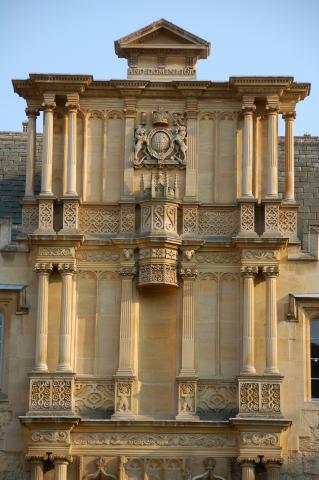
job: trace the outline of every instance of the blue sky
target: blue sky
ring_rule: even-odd
[[[116,58],[113,41],[160,18],[164,18],[211,42],[212,50],[210,57],[198,63],[198,80],[227,80],[230,75],[293,75],[297,81],[306,81],[312,84],[310,96],[297,107],[297,118],[295,124],[295,135],[302,135],[306,132],[315,135],[319,135],[318,109],[319,105],[319,0],[189,0],[116,0],[0,0],[0,130],[21,130],[21,123],[24,119],[25,102],[13,93],[11,78],[27,78],[29,73],[74,73],[93,74],[94,79],[126,78],[126,60]]]

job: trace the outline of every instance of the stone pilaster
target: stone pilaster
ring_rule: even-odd
[[[125,114],[125,121],[124,144],[124,172],[123,179],[122,200],[132,200],[133,198],[134,187],[133,186],[134,170],[133,166],[134,154],[134,135],[135,129],[136,107],[136,100],[135,96],[130,98],[126,98],[124,102]]]
[[[46,372],[48,370],[47,361],[47,348],[48,326],[48,291],[49,275],[53,268],[52,263],[37,263],[35,266],[35,270],[38,275],[38,294],[37,311],[36,334],[36,345],[35,362],[34,371]]]
[[[78,98],[78,95],[72,96],[66,104],[66,107],[68,111],[68,139],[67,146],[68,144],[67,155],[66,184],[66,190],[65,195],[77,196],[76,178],[77,156],[77,116],[79,105],[77,102]]]
[[[282,115],[285,122],[285,187],[284,200],[288,202],[295,202],[294,181],[294,135],[293,130],[294,120],[296,116],[295,112],[288,112]]]
[[[35,170],[36,148],[36,118],[39,114],[37,109],[28,108],[25,110],[28,118],[27,146],[26,172],[25,194],[25,198],[29,199],[34,197],[34,190]]]
[[[196,98],[190,97],[186,99],[187,122],[187,151],[186,174],[185,196],[183,201],[196,201],[198,197],[198,181],[197,177],[198,167],[198,102]]]
[[[254,362],[254,280],[258,272],[258,267],[254,266],[241,266],[241,273],[244,279],[243,296],[243,350],[242,373],[247,373],[251,374],[256,372]]]
[[[266,366],[265,373],[270,374],[279,374],[278,365],[277,328],[277,309],[276,286],[277,278],[279,274],[279,270],[277,266],[266,266],[261,270],[266,279]]]
[[[278,117],[277,108],[278,98],[272,99],[267,99],[268,102],[266,106],[267,114],[267,170],[266,193],[266,198],[278,198]]]
[[[61,312],[59,343],[59,362],[57,367],[57,371],[70,372],[72,371],[71,364],[71,343],[72,321],[72,309],[73,287],[73,276],[75,272],[75,268],[73,264],[59,264],[58,269],[61,274],[62,280]]]
[[[42,168],[41,191],[41,195],[47,196],[52,194],[52,169],[53,147],[53,112],[56,106],[54,101],[55,95],[53,94],[46,97],[43,104],[44,110],[44,124],[43,139],[42,162]]]
[[[195,348],[194,325],[195,320],[194,309],[194,283],[199,272],[194,268],[181,268],[180,273],[183,283],[183,308],[182,339],[182,356],[181,369],[179,377],[195,377]]]
[[[122,279],[121,307],[120,322],[120,333],[119,356],[119,366],[116,375],[123,377],[129,377],[134,375],[133,370],[133,280],[136,270],[134,266],[123,266],[120,272]]]
[[[242,178],[241,197],[246,198],[253,198],[252,188],[253,168],[253,114],[256,107],[253,103],[254,101],[254,97],[243,97],[243,104],[242,108],[244,120],[243,129],[242,161]]]

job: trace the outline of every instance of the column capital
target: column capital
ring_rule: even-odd
[[[262,463],[266,465],[267,468],[267,466],[271,467],[275,467],[280,468],[283,463],[283,459],[280,457],[263,457],[262,459]]]
[[[247,455],[247,456],[242,455],[238,457],[237,458],[237,463],[241,465],[254,465],[259,463],[260,461],[260,457],[256,456],[251,456]]]
[[[256,109],[256,106],[254,105],[242,105],[242,111],[243,115],[252,115]]]
[[[36,263],[34,266],[34,270],[39,274],[45,274],[49,275],[52,271],[53,270],[53,266],[52,263]]]
[[[282,118],[286,121],[292,121],[296,119],[296,113],[295,111],[291,111],[289,112],[285,112],[282,114]]]
[[[45,112],[53,112],[53,111],[56,107],[56,103],[53,101],[44,101],[42,104],[42,106]]]
[[[55,465],[58,464],[68,464],[73,462],[73,457],[69,455],[57,455],[53,453],[51,456],[51,460],[53,461]]]
[[[278,113],[278,106],[276,105],[271,104],[267,104],[265,108],[267,112],[267,115],[273,115]]]
[[[72,112],[77,113],[80,108],[80,104],[76,102],[70,101],[68,102],[66,102],[65,106],[68,112],[70,113]]]
[[[25,112],[28,118],[32,117],[36,117],[40,114],[38,109],[29,107],[25,109]]]
[[[179,272],[180,276],[181,276],[182,280],[195,280],[198,275],[198,270],[195,268],[181,268]]]
[[[42,454],[38,453],[40,454],[26,454],[25,457],[26,461],[33,463],[40,464],[47,460],[47,456],[46,454]]]
[[[254,278],[258,273],[258,266],[252,265],[243,265],[245,266],[241,266],[241,272],[240,272],[243,277],[252,278]]]
[[[72,274],[76,273],[76,267],[74,264],[70,263],[59,263],[58,266],[58,271],[62,274],[60,275],[67,274]]]
[[[275,265],[271,266],[263,266],[262,268],[262,272],[265,277],[278,277],[279,275],[279,266]]]
[[[123,279],[124,278],[133,278],[136,274],[137,273],[136,268],[135,266],[122,266],[119,272]]]

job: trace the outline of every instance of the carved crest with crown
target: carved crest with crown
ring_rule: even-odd
[[[167,167],[171,168],[176,167],[181,168],[185,168],[186,164],[187,140],[187,132],[184,119],[180,114],[170,114],[169,112],[157,110],[152,112],[151,118],[152,122],[152,129],[147,129],[145,123],[137,125],[135,132],[134,159],[133,164],[135,168],[141,168],[145,166],[149,168],[156,166],[159,168]],[[145,115],[143,119],[145,122]]]

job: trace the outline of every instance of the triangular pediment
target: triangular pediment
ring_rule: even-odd
[[[142,49],[152,49],[156,50],[161,48],[170,49],[180,49],[184,47],[198,52],[198,58],[207,58],[210,48],[209,42],[183,29],[164,19],[161,19],[120,39],[115,42],[115,50],[118,56],[127,58],[129,52],[137,48]]]

